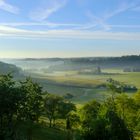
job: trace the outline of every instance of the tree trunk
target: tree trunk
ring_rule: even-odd
[[[52,127],[52,119],[49,119],[50,123],[49,122],[49,127]]]
[[[53,127],[55,127],[55,117],[53,120]]]
[[[71,130],[71,126],[69,118],[67,118],[66,121],[66,128],[67,130]]]

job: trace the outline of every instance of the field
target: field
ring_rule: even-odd
[[[109,74],[90,75],[81,75],[77,73],[77,71],[58,72],[50,74],[32,74],[32,77],[44,87],[44,90],[46,90],[50,93],[58,94],[60,95],[64,95],[67,93],[74,95],[74,99],[73,97],[72,101],[78,103],[83,103],[91,100],[94,99],[101,101],[102,101],[110,95],[109,91],[106,89],[102,87],[97,87],[103,84],[106,84],[107,79],[110,78],[121,82],[125,84],[132,85],[136,86],[139,90],[140,88],[140,72],[135,73],[133,72],[125,73],[120,70],[110,69],[104,69],[103,71],[108,73]],[[130,96],[134,93],[129,92],[131,93],[126,93],[129,94]]]
[[[108,66],[108,68],[105,64],[101,65],[101,72],[103,72],[99,74],[95,73],[79,73],[79,71],[87,69],[90,70],[96,69],[94,68],[98,67],[94,65],[90,65],[84,62],[82,62],[81,66],[80,64],[76,65],[75,64],[74,62],[69,62],[69,60],[54,61],[40,60],[8,60],[7,63],[11,63],[14,64],[22,69],[25,76],[29,76],[33,78],[36,82],[40,83],[44,90],[46,90],[50,93],[58,94],[63,96],[64,95],[68,93],[72,94],[73,96],[72,101],[76,103],[82,103],[90,101],[88,100],[96,99],[100,101],[102,101],[110,95],[109,91],[105,88],[101,86],[107,83],[107,79],[111,78],[118,81],[131,86],[136,86],[139,90],[140,88],[140,72],[123,72],[124,67],[123,67],[122,63],[121,65],[115,64],[111,62]],[[129,95],[131,96],[133,93],[130,92]],[[131,65],[132,61],[131,63],[128,65]]]

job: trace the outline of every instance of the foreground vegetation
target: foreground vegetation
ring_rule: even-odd
[[[9,75],[1,75],[0,78],[0,140],[55,140],[59,139],[64,140],[104,140],[128,140],[139,139],[140,131],[140,92],[137,93],[130,97],[124,93],[124,85],[112,79],[107,83],[108,94],[110,95],[107,99],[101,102],[94,100],[82,105],[77,105],[71,102],[71,94],[67,94],[67,96],[60,96],[48,93],[47,91],[43,91],[41,86],[37,83],[33,82],[31,78],[28,78],[24,81],[14,81],[12,76],[8,74]]]

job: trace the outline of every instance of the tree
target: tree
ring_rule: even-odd
[[[21,119],[34,121],[38,121],[39,116],[41,115],[42,107],[42,102],[43,100],[41,94],[42,96],[42,87],[38,85],[40,84],[35,83],[30,79],[32,78],[27,78],[24,82],[20,82],[21,86],[20,84],[20,92],[21,92],[23,96],[23,100],[20,102],[20,106],[18,110],[18,119]]]
[[[98,112],[100,108],[100,103],[94,100],[84,105],[82,109],[83,119],[90,118],[88,119],[93,118],[97,118]]]
[[[66,125],[66,129],[72,129],[72,127],[77,127],[80,123],[80,116],[75,112],[71,111],[71,112],[67,114]]]
[[[83,107],[81,112],[82,114],[82,122],[83,136],[85,140],[87,139],[90,140],[94,139],[94,133],[93,128],[94,130],[94,125],[97,119],[99,110],[100,108],[100,103],[98,103],[98,102],[94,100],[84,105],[84,107]]]
[[[137,110],[135,102],[133,98],[129,97],[125,94],[122,94],[118,96],[117,95],[116,100],[115,98],[117,112],[118,114],[121,118],[122,119],[127,123],[127,119],[128,121],[130,116],[133,117],[131,115],[137,114],[136,113]],[[134,120],[133,124],[135,122]]]
[[[48,116],[49,121],[50,125],[49,123],[50,127],[52,127],[52,121],[54,126],[55,125],[55,121],[59,114],[59,107],[63,100],[63,98],[59,96],[51,94],[48,94],[45,99],[44,101],[44,105],[46,112],[47,118]]]
[[[71,129],[72,125],[72,120],[71,122],[72,116],[73,115],[69,112],[76,111],[76,107],[75,104],[72,103],[68,101],[64,100],[63,100],[59,106],[58,111],[59,109],[58,113],[59,111],[60,118],[67,120],[66,121],[66,129]]]
[[[130,130],[129,130],[125,124],[125,123],[114,111],[110,110],[108,110],[106,118],[107,116],[109,123],[109,135],[111,136],[109,136],[111,140],[133,140],[133,135]]]
[[[138,108],[140,108],[140,91],[138,91],[133,97],[134,100]]]
[[[112,109],[112,99],[110,98],[104,103],[100,104],[96,101],[91,101],[93,102],[88,103],[83,107],[82,112],[82,126],[83,138],[86,140],[91,140],[95,139],[100,140],[131,140],[133,139],[133,135],[132,131],[129,130],[123,119],[121,119],[117,113],[116,107],[114,110],[114,106]],[[114,100],[115,102],[115,97]]]
[[[0,78],[0,139],[10,138],[12,139],[14,134],[15,120],[17,113],[18,108],[20,103],[21,97],[21,93],[19,91],[18,87],[17,87],[15,82],[10,74],[6,74],[8,75],[1,75]]]
[[[135,109],[132,109],[136,112],[134,112],[133,117],[135,117],[135,121],[132,122],[135,122],[135,126],[132,127],[136,129],[133,130],[138,131],[136,133],[140,131],[140,91],[138,91],[133,97],[135,104]]]
[[[128,97],[123,94],[120,95],[114,98],[115,106],[116,107],[112,107],[112,99],[107,99],[103,105],[106,109],[104,110],[106,110],[104,114],[105,116],[106,121],[107,119],[107,126],[108,130],[107,130],[109,134],[109,139],[114,140],[119,140],[117,139],[124,140],[129,140],[133,139],[133,135],[132,130],[131,132],[129,127],[128,129],[128,126],[125,120],[125,116],[127,116],[126,113],[127,108],[130,109],[129,102],[130,101],[132,101],[126,98]]]
[[[107,86],[107,87],[111,94],[111,98],[107,98],[111,101],[107,103],[111,104],[112,105],[108,107],[111,107],[115,112],[116,108],[115,103],[115,99],[116,95],[123,93],[123,87],[122,83],[121,83],[118,81],[116,81],[110,78],[111,79],[106,80],[108,81]]]

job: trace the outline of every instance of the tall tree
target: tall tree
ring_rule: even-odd
[[[52,122],[53,124],[54,125],[55,125],[55,121],[59,114],[59,107],[63,100],[63,98],[59,96],[51,94],[48,94],[45,99],[44,103],[45,111],[46,109],[46,114],[49,120],[49,124],[51,128],[52,126]]]
[[[18,108],[20,103],[21,97],[21,95],[17,86],[16,85],[15,81],[14,81],[12,76],[9,74],[7,75],[1,75],[0,78],[0,138],[1,140],[3,136],[3,139],[7,137],[8,138],[13,138],[14,133],[15,121],[16,116]]]
[[[72,120],[71,122],[72,118],[72,114],[69,112],[76,111],[76,107],[75,104],[72,103],[63,99],[63,100],[59,106],[59,109],[58,107],[60,118],[67,120],[66,121],[66,129],[71,129],[72,127]]]
[[[41,94],[42,96],[42,87],[38,84],[33,82],[31,78],[27,78],[24,82],[20,82],[20,89],[21,93],[25,96],[24,97],[22,101],[18,111],[19,115],[19,119],[22,119],[34,121],[38,121],[39,116],[41,115],[42,109],[42,102],[43,100]]]

